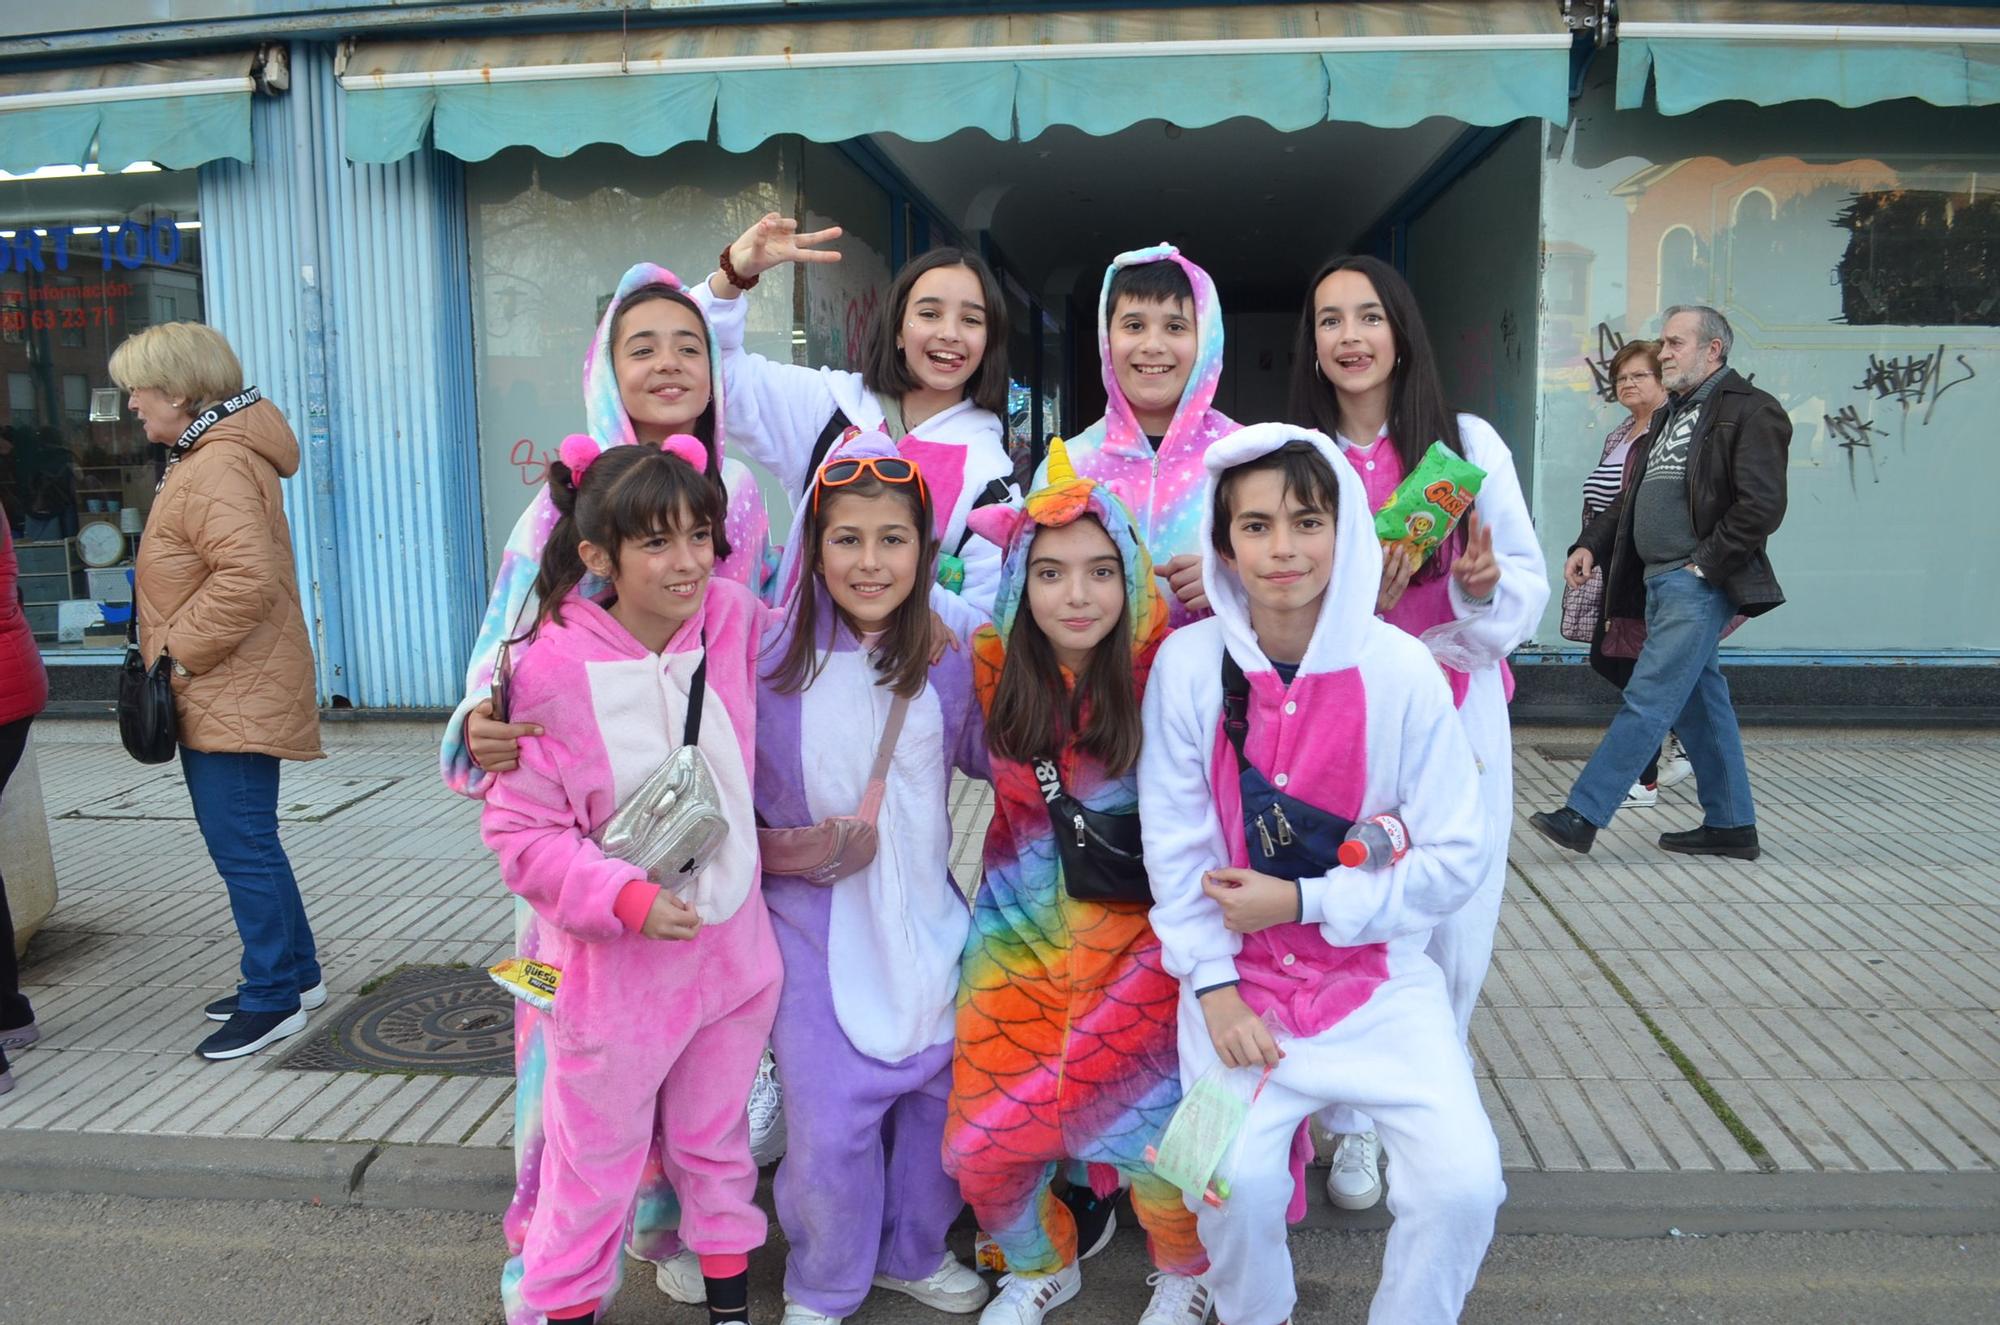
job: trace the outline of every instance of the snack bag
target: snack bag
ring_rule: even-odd
[[[561,980],[561,972],[553,966],[521,957],[512,957],[488,969],[489,975],[496,983],[516,997],[545,1012],[550,1011]]]
[[[975,1266],[979,1271],[1005,1275],[1008,1271],[1005,1254],[995,1240],[983,1230],[976,1230],[974,1242]]]
[[[1376,531],[1382,543],[1404,545],[1418,566],[1442,544],[1473,504],[1486,472],[1452,451],[1441,442],[1434,442],[1413,470],[1400,483],[1376,516]]]
[[[936,575],[937,583],[951,593],[963,594],[965,575],[965,564],[963,559],[956,555],[940,551],[936,557]]]

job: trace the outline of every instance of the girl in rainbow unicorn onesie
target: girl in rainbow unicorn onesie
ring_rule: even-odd
[[[1166,243],[1117,255],[1106,272],[1099,304],[1099,348],[1108,408],[1105,417],[1068,441],[1068,455],[1076,473],[1107,485],[1135,516],[1140,537],[1153,556],[1156,572],[1167,584],[1171,627],[1177,627],[1207,612],[1200,578],[1199,505],[1205,479],[1202,458],[1210,444],[1237,426],[1212,406],[1222,368],[1224,337],[1219,301],[1210,275]],[[1046,463],[1034,486],[1046,486]]]
[[[788,1241],[783,1325],[835,1325],[860,1307],[872,1285],[902,1292],[940,1310],[967,1314],[986,1301],[986,1284],[946,1248],[946,1233],[964,1204],[940,1157],[951,1063],[953,997],[968,925],[966,898],[950,874],[952,769],[984,780],[988,761],[965,650],[935,650],[923,587],[932,583],[936,538],[925,475],[883,433],[857,435],[833,451],[813,477],[784,555],[780,582],[790,587],[790,613],[767,634],[760,681],[756,805],[764,826],[783,833],[876,808],[873,856],[830,883],[782,873],[767,844],[766,890],[787,975],[772,1041],[787,1102],[788,1149],[775,1180],[776,1211]]]
[[[1182,988],[1177,1039],[1182,1085],[1192,1094],[1212,1069],[1239,1069],[1247,1107],[1220,1205],[1193,1195],[1218,1319],[1230,1325],[1282,1325],[1297,1300],[1284,1221],[1304,1182],[1295,1139],[1308,1116],[1333,1104],[1365,1109],[1376,1119],[1397,1178],[1388,1195],[1394,1219],[1369,1319],[1373,1325],[1443,1325],[1456,1320],[1483,1258],[1504,1193],[1497,1144],[1458,1036],[1443,974],[1424,950],[1432,929],[1475,893],[1486,847],[1473,758],[1443,679],[1422,643],[1374,616],[1382,559],[1364,483],[1328,436],[1284,424],[1260,424],[1230,435],[1207,452],[1203,575],[1215,616],[1175,632],[1159,650],[1146,693],[1138,791],[1146,861],[1156,897],[1151,919]],[[1400,818],[1405,852],[1372,868],[1343,866],[1339,853],[1351,825],[1380,815]]]
[[[1514,808],[1512,743],[1508,709],[1514,683],[1506,659],[1538,625],[1550,595],[1544,559],[1507,444],[1484,419],[1447,410],[1434,354],[1414,295],[1399,272],[1371,257],[1329,261],[1310,284],[1297,335],[1291,418],[1329,433],[1361,476],[1371,510],[1382,508],[1433,442],[1441,442],[1486,472],[1467,519],[1421,567],[1412,566],[1398,544],[1385,549],[1376,609],[1383,620],[1426,642],[1443,670],[1480,771],[1477,790],[1486,822],[1478,891],[1436,927],[1428,950],[1444,974],[1462,1044],[1490,963],[1502,898]],[[1326,1183],[1330,1199],[1343,1209],[1366,1209],[1382,1195],[1379,1135],[1364,1112],[1336,1109],[1322,1120],[1339,1139]]]
[[[985,839],[982,881],[960,970],[946,1165],[1010,1267],[981,1325],[1034,1325],[1081,1289],[1077,1220],[1049,1186],[1059,1161],[1085,1161],[1101,1198],[1128,1179],[1157,1273],[1140,1325],[1200,1325],[1208,1316],[1208,1292],[1197,1279],[1208,1263],[1179,1190],[1151,1173],[1144,1154],[1181,1099],[1174,1035],[1179,983],[1167,973],[1147,915],[1150,896],[1136,848],[1136,765],[1140,743],[1139,702],[1154,653],[1166,635],[1166,603],[1128,508],[1103,485],[1075,475],[1057,438],[1044,466],[1048,485],[1029,495],[1023,510],[992,506],[972,519],[1005,553],[995,622],[973,637],[974,673],[993,770],[996,801]],[[1126,830],[1132,849],[1114,887],[1061,838],[1087,809],[1102,827]],[[1079,856],[1079,878],[1064,867]]]
[[[543,553],[532,636],[511,643],[510,712],[541,731],[520,744],[519,766],[487,783],[481,828],[508,886],[535,910],[522,955],[557,968],[562,976],[518,1092],[538,1122],[525,1143],[517,1193],[504,1222],[511,1254],[501,1286],[508,1325],[592,1320],[617,1287],[625,1234],[653,1146],[682,1202],[680,1233],[700,1261],[711,1323],[748,1321],[747,1254],[766,1240],[744,1109],[778,1002],[782,970],[761,892],[753,806],[756,656],[765,609],[743,585],[713,578],[714,532],[725,520],[721,491],[707,474],[706,444],[680,433],[658,450],[645,444],[598,449],[589,438],[571,438],[550,470],[558,522]],[[685,741],[694,745],[709,767],[731,832],[700,873],[668,890],[591,838]],[[609,588],[595,595],[581,586],[587,571]]]
[[[743,349],[748,300],[742,297],[766,271],[788,261],[806,265],[840,261],[840,253],[822,246],[841,236],[839,227],[801,234],[794,219],[771,212],[723,250],[720,270],[691,292],[715,331],[733,407],[727,440],[773,473],[787,494],[804,494],[830,448],[849,427],[887,432],[903,456],[922,466],[937,522],[939,586],[928,598],[942,621],[963,640],[990,617],[999,568],[999,551],[966,529],[971,509],[1010,495],[1012,471],[1003,423],[1008,391],[1006,302],[996,277],[978,254],[950,247],[933,248],[904,264],[850,356],[859,372],[778,363]]]
[[[701,312],[672,271],[643,262],[626,270],[597,326],[584,360],[583,383],[588,441],[601,449],[641,442],[657,446],[669,435],[686,432],[699,438],[707,449],[706,473],[724,492],[727,515],[716,543],[715,575],[765,593],[776,572],[767,516],[757,481],[742,462],[723,455],[725,404],[720,355]],[[536,584],[545,547],[560,516],[547,484],[515,523],[468,667],[466,694],[447,725],[440,756],[445,785],[469,797],[484,798],[494,775],[516,767],[520,739],[539,734],[531,721],[500,722],[492,715],[493,668],[502,642],[521,633],[539,612]],[[684,1252],[672,1231],[678,1208],[660,1173],[656,1148],[632,1243],[633,1254],[659,1263],[659,1287],[676,1301],[702,1302],[702,1278],[694,1257]],[[516,1155],[524,1162],[535,1147],[541,1113],[531,1083],[541,1079],[541,1013],[524,1003],[516,1005]],[[524,906],[517,906],[517,940],[525,952],[532,944],[536,917]],[[587,573],[582,588],[594,594],[605,586]],[[775,1094],[774,1084],[760,1076],[759,1089]]]

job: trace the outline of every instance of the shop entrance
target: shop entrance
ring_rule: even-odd
[[[1459,121],[1437,116],[1401,130],[1330,122],[1291,132],[1241,117],[1200,129],[1150,119],[1105,137],[1058,125],[1029,141],[998,141],[972,130],[926,144],[883,135],[873,147],[963,234],[983,237],[1015,290],[1043,312],[1039,345],[1027,326],[1009,347],[1016,380],[1032,381],[1043,405],[1041,434],[1085,425],[1104,411],[1096,332],[1098,294],[1105,266],[1116,253],[1165,240],[1214,276],[1225,312],[1225,367],[1215,406],[1244,423],[1284,417],[1298,313],[1311,272],[1329,255],[1360,250],[1401,259],[1418,289],[1455,402],[1478,413],[1505,412],[1507,351],[1490,332],[1510,313],[1515,366],[1522,368],[1520,424],[1531,428],[1533,355],[1520,352],[1535,315],[1538,120],[1500,131],[1471,130]]]

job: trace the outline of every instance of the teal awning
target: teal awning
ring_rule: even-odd
[[[427,129],[439,150],[472,161],[517,144],[564,156],[589,143],[613,143],[644,156],[714,133],[725,150],[744,151],[779,133],[830,142],[876,132],[927,142],[973,127],[997,139],[1031,139],[1057,123],[1102,136],[1154,117],[1192,128],[1246,116],[1289,130],[1332,119],[1397,128],[1434,115],[1490,126],[1529,116],[1566,119],[1570,39],[1555,6],[1542,0],[1413,0],[1336,6],[1260,5],[820,21],[361,44],[342,65],[349,159],[391,162],[422,145]]]
[[[2000,24],[1978,9],[1934,5],[1777,3],[1766,0],[1624,0],[1618,26],[1617,106],[1625,110],[1642,106],[1650,79],[1659,111],[1675,116],[1718,101],[1739,100],[1767,106],[1789,101],[1824,100],[1847,108],[1912,97],[1940,106],[2000,105]]]
[[[23,175],[44,167],[95,165],[110,172],[138,162],[153,162],[170,169],[187,169],[223,157],[251,161],[250,102],[255,86],[251,73],[256,53],[243,50],[226,54],[119,63],[0,75],[0,170]]]

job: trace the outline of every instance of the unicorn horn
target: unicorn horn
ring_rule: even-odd
[[[1050,436],[1046,454],[1046,484],[1051,487],[1077,481],[1078,476],[1073,467],[1064,440],[1059,436]]]

